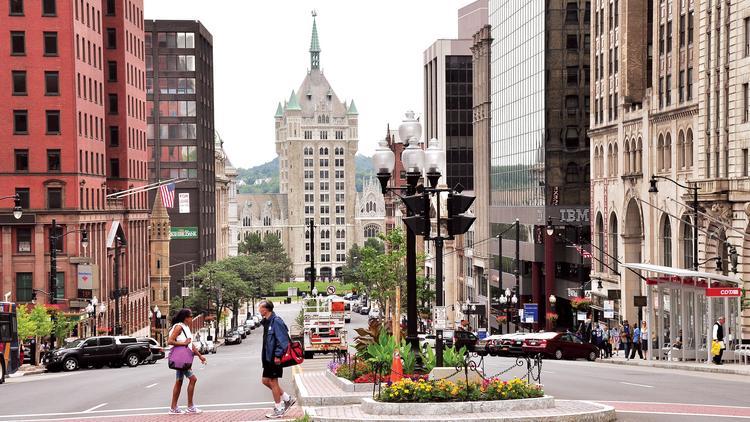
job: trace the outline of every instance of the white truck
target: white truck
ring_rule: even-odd
[[[347,333],[345,326],[345,302],[341,300],[329,300],[323,297],[306,299],[303,303],[304,315],[304,352],[306,360],[313,357],[315,353],[325,353],[337,351],[345,352],[348,350]]]

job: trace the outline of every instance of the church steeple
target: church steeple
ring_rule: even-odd
[[[317,30],[316,23],[316,19],[317,13],[314,9],[312,12],[313,20],[313,24],[311,42],[310,50],[311,62],[311,69],[320,69],[320,53],[321,51],[319,43]]]

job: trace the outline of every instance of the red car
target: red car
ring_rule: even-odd
[[[525,354],[533,355],[540,353],[545,356],[551,357],[557,359],[572,359],[585,358],[593,362],[599,354],[599,350],[595,345],[583,342],[573,334],[569,333],[562,333],[546,332],[544,333],[537,333],[524,339],[522,349]]]

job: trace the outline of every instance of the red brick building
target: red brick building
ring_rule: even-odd
[[[127,293],[121,298],[120,321],[124,333],[148,332],[148,258],[146,193],[119,199],[108,199],[107,194],[147,184],[143,0],[9,0],[0,3],[0,26],[8,32],[0,40],[0,135],[5,145],[0,151],[0,196],[18,194],[22,197],[23,217],[16,221],[10,214],[11,201],[0,202],[0,294],[10,293],[12,301],[29,302],[35,295],[38,302],[49,303],[48,293],[53,289],[50,275],[50,231],[53,218],[60,228],[57,234],[68,233],[57,242],[57,281],[54,290],[56,306],[72,314],[82,314],[88,297],[97,296],[106,306],[106,312],[99,317],[98,327],[114,327],[115,305],[112,299],[115,238],[123,239],[126,247],[120,248],[120,285]],[[80,245],[81,229],[88,230],[89,246],[85,249]],[[79,335],[91,334],[89,322],[79,324]]]

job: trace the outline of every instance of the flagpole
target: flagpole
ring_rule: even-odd
[[[170,183],[174,183],[175,184],[187,181],[189,179],[171,179],[169,180],[155,183],[138,188],[134,188],[124,191],[116,192],[118,193],[108,195],[107,198],[114,198],[118,199],[133,195],[134,194],[148,191],[159,188],[162,185]]]

